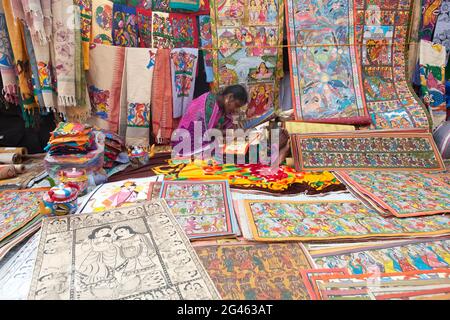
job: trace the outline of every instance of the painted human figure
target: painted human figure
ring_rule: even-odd
[[[106,280],[112,280],[114,276],[114,268],[116,263],[117,249],[113,243],[111,233],[111,227],[105,226],[93,230],[86,241],[81,246],[81,250],[88,253],[80,265],[78,270],[81,275],[82,282],[87,285],[91,285]]]
[[[123,184],[120,188],[120,190],[114,193],[107,199],[102,202],[106,209],[120,207],[127,203],[132,203],[137,201],[139,192],[136,190],[137,186],[135,182],[128,181]]]

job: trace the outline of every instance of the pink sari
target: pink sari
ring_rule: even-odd
[[[191,138],[191,150],[194,150],[194,142],[196,138],[199,141],[197,145],[201,145],[203,150],[212,143],[208,142],[203,142],[203,134],[209,129],[226,129],[232,127],[232,120],[225,116],[223,112],[217,103],[215,95],[211,93],[206,93],[201,96],[193,100],[188,107],[187,111],[179,123],[178,129],[184,129],[190,132],[189,133]],[[201,122],[201,135],[194,136],[194,126],[196,122]],[[180,135],[175,132],[172,138],[172,145],[174,146],[179,143]]]

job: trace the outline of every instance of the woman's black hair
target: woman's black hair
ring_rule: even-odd
[[[241,85],[230,85],[223,90],[221,94],[224,96],[231,94],[234,97],[232,98],[239,101],[244,105],[248,103],[248,94],[246,89]]]
[[[103,227],[99,227],[95,229],[94,229],[88,237],[88,239],[92,239],[91,240],[96,238],[96,234],[99,233],[97,232],[103,229],[107,229],[111,230],[112,228],[108,226],[101,226]],[[108,237],[112,237],[111,236],[110,234],[108,234],[104,236]]]
[[[133,234],[137,234],[137,232],[136,232],[129,226],[121,226],[117,228],[116,228],[114,232],[116,233],[117,230],[121,229],[125,229],[129,231],[129,233]]]

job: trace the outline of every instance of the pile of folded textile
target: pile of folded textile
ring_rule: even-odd
[[[104,131],[103,132],[105,135],[105,142],[104,163],[103,168],[108,169],[112,168],[116,162],[121,163],[126,163],[129,161],[128,156],[126,151],[125,153],[125,141],[118,135],[112,132]]]
[[[95,149],[95,143],[94,145],[95,136],[93,128],[82,124],[74,123],[60,123],[57,127],[51,134],[49,142],[45,149],[51,156],[58,156],[70,154],[85,154]]]
[[[58,173],[62,170],[74,168],[87,170],[87,173],[96,172],[102,169],[104,162],[104,142],[105,138],[103,133],[95,130],[91,127],[87,125],[76,123],[60,123],[52,133],[48,144],[46,148],[47,154],[45,161],[46,170],[52,178],[58,177]]]

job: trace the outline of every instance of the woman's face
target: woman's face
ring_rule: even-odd
[[[115,231],[116,235],[122,238],[125,237],[129,236],[130,234],[129,230],[124,228],[120,228]]]
[[[242,106],[241,102],[235,99],[234,99],[232,95],[229,95],[229,96],[225,98],[225,105],[224,103],[225,112],[228,114],[233,114],[237,112]]]
[[[99,230],[98,230],[95,235],[96,238],[100,238],[105,236],[108,235],[110,230],[108,228],[104,228]]]

